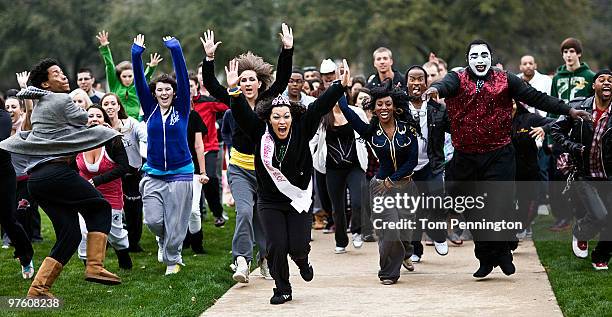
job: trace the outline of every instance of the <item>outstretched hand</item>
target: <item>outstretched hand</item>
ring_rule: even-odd
[[[438,102],[438,90],[434,87],[430,87],[423,93],[421,97],[423,101],[429,101],[429,99],[434,98],[434,100]]]
[[[238,61],[234,59],[229,62],[229,69],[228,66],[225,67],[226,77],[229,89],[230,88],[234,88],[237,86],[240,79],[238,73]]]
[[[222,43],[221,41],[215,43],[214,33],[215,32],[211,30],[207,30],[204,34],[204,38],[200,37],[200,41],[201,41],[207,57],[211,59],[214,59],[215,52],[218,46],[218,45]]]
[[[579,110],[572,108],[571,107],[569,114],[572,118],[573,119],[577,119],[581,120],[592,121],[592,118],[591,114],[590,114],[584,110]]]
[[[107,32],[104,30],[100,31],[96,37],[98,40],[101,46],[105,46],[109,44],[110,43],[108,37],[108,32]]]
[[[530,136],[535,139],[543,139],[545,135],[545,132],[543,128],[541,127],[531,127],[532,130],[529,133]]]
[[[161,39],[165,42],[168,41],[174,38],[173,36],[165,36]]]
[[[26,71],[22,71],[24,72],[16,73],[17,80],[20,88],[27,88],[27,84],[30,74],[30,72]]]
[[[155,53],[150,55],[150,62],[146,64],[150,67],[155,67],[164,59],[157,53]]]
[[[281,28],[283,33],[279,33],[279,35],[283,44],[284,49],[291,49],[293,46],[293,35],[292,28],[291,28],[287,25],[288,24],[282,23]]]
[[[138,34],[136,38],[134,38],[134,44],[135,44],[144,48],[146,48],[145,43],[145,38],[143,34]]]
[[[342,69],[338,68],[338,78],[340,78],[342,86],[347,87],[351,86],[351,76],[349,67],[347,62],[346,59],[343,59]]]

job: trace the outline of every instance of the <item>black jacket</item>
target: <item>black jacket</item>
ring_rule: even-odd
[[[588,176],[590,167],[589,161],[591,146],[594,134],[593,122],[580,120],[575,120],[567,116],[563,116],[553,125],[551,134],[555,143],[559,145],[564,152],[568,152],[573,160],[577,165],[579,174],[583,176]],[[600,158],[608,179],[612,181],[612,116],[609,115],[606,128],[601,140],[602,144],[602,154]],[[570,102],[570,106],[578,110],[584,110],[592,114],[593,108],[594,96],[588,98],[580,97]],[[584,151],[580,151],[584,146]]]
[[[516,175],[515,179],[518,181],[535,181],[540,180],[539,174],[538,155],[538,149],[534,139],[529,134],[531,127],[542,127],[547,135],[555,121],[555,119],[543,117],[536,113],[532,113],[520,105],[512,121],[512,142],[515,149],[516,167]]]
[[[444,152],[445,132],[450,132],[450,126],[447,113],[445,106],[434,101],[430,100],[427,105],[427,124],[428,128],[427,147],[427,154],[429,159],[429,163],[433,174],[438,174],[444,170],[445,156]]]
[[[255,151],[255,169],[258,183],[257,192],[259,201],[266,203],[287,203],[291,200],[279,191],[263,164],[260,153],[261,139],[266,130],[267,125],[275,141],[277,150],[279,145],[288,142],[285,156],[278,162],[273,159],[273,166],[279,169],[291,184],[303,190],[307,188],[311,178],[313,167],[312,156],[310,151],[309,142],[314,136],[321,120],[322,116],[330,112],[333,107],[344,92],[344,88],[338,83],[334,83],[318,98],[314,101],[300,118],[293,118],[290,130],[290,137],[282,141],[277,139],[269,124],[259,118],[255,112],[251,109],[243,95],[231,98],[230,105],[235,121],[242,131],[251,137]]]
[[[393,80],[393,87],[396,87],[399,83],[402,90],[405,90],[406,86],[406,80],[402,74],[398,71],[397,70],[393,70],[394,75]],[[375,87],[381,86],[381,81],[377,72],[369,77],[366,86],[366,88],[371,89]]]

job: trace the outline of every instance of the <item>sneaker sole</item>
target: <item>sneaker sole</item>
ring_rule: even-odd
[[[248,275],[247,277],[246,275],[239,273],[234,273],[232,277],[236,282],[243,283],[248,283],[249,281]]]
[[[593,268],[598,271],[608,270],[608,267],[598,267],[594,265],[593,264]]]
[[[334,250],[334,253],[337,254],[343,254],[348,252],[345,250],[340,251]]]

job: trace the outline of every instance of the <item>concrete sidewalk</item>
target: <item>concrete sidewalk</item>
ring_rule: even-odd
[[[290,261],[293,300],[282,305],[273,306],[269,304],[275,282],[262,279],[257,268],[250,277],[250,284],[236,284],[202,316],[235,316],[239,315],[288,316],[434,316],[563,316],[553,293],[545,272],[539,261],[534,247],[531,241],[522,242],[514,256],[517,272],[508,278],[497,267],[485,280],[476,280],[471,275],[479,266],[473,255],[473,245],[470,241],[459,247],[450,246],[449,254],[443,257],[436,254],[433,247],[425,246],[425,253],[421,263],[415,264],[416,270],[411,273],[402,268],[402,275],[397,284],[383,287],[377,277],[378,265],[378,254],[377,243],[366,243],[358,250],[349,245],[347,254],[333,254],[334,243],[333,235],[325,235],[317,231],[312,242],[311,260],[316,276],[310,284],[302,280],[294,263]]]

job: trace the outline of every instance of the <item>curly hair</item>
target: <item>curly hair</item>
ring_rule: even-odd
[[[264,91],[271,85],[272,81],[273,66],[263,60],[263,58],[254,54],[250,51],[247,52],[240,55],[235,59],[238,61],[238,74],[242,74],[245,70],[251,70],[255,72],[258,79],[261,83],[261,88],[260,86],[259,93]]]
[[[371,110],[373,114],[370,124],[370,129],[376,129],[378,125],[379,120],[374,111],[376,104],[376,100],[387,97],[391,97],[394,107],[394,116],[397,120],[406,122],[416,130],[419,135],[421,134],[420,124],[410,113],[409,103],[411,99],[405,92],[398,88],[393,87],[391,80],[386,80],[381,86],[372,88],[370,91],[370,101],[364,105],[364,110]]]
[[[256,113],[261,120],[268,122],[270,118],[273,108],[280,107],[289,107],[291,115],[293,120],[299,120],[304,113],[306,112],[306,108],[298,102],[289,101],[289,104],[277,104],[273,105],[272,102],[277,96],[263,99],[258,102],[255,108]]]
[[[55,65],[59,65],[58,61],[54,59],[48,58],[44,58],[37,63],[33,66],[29,77],[28,84],[37,88],[43,89],[42,84],[48,80],[48,69]]]
[[[162,73],[153,79],[149,84],[149,89],[151,94],[155,97],[155,94],[156,84],[161,82],[162,83],[170,84],[172,87],[174,92],[178,91],[177,90],[177,83],[175,78],[170,74]]]

